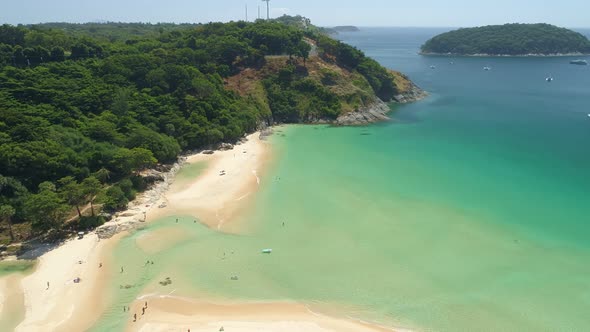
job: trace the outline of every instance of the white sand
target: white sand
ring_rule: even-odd
[[[149,299],[149,305],[145,315],[138,315],[138,322],[129,322],[127,331],[151,332],[170,331],[189,331],[194,332],[219,331],[222,326],[227,332],[298,332],[302,331],[315,332],[346,332],[393,331],[391,330],[346,319],[337,319],[312,312],[303,305],[288,303],[226,304],[228,305],[197,302],[185,299],[174,298]],[[144,298],[133,306],[132,310],[141,309]]]
[[[97,297],[96,290],[103,287],[106,274],[108,262],[102,260],[103,250],[110,248],[114,241],[98,241],[98,237],[94,234],[90,234],[81,239],[72,240],[40,257],[36,270],[31,274],[23,278],[21,283],[24,295],[26,312],[24,321],[17,327],[16,331],[44,331],[69,330],[68,326],[74,326],[82,329],[90,327],[96,320],[104,304],[104,299]],[[81,324],[70,322],[71,317],[84,315],[86,323]],[[74,279],[78,277],[81,279],[80,283],[74,283]],[[99,263],[103,263],[103,268],[99,268]],[[91,315],[94,311],[98,315]]]
[[[2,313],[4,308],[5,302],[7,301],[8,285],[8,278],[6,277],[2,277],[4,278],[0,278],[0,313]]]
[[[92,326],[100,316],[106,304],[102,291],[109,276],[107,253],[117,242],[120,236],[116,236],[110,239],[98,241],[96,234],[89,234],[80,240],[71,240],[59,247],[41,256],[35,271],[22,279],[21,285],[26,309],[24,321],[17,327],[16,331],[77,331],[84,330]],[[252,189],[251,184],[257,181],[252,171],[259,169],[264,150],[264,143],[258,139],[258,133],[248,136],[248,141],[238,146],[234,150],[218,151],[211,155],[200,154],[188,157],[188,162],[208,161],[210,167],[193,183],[185,189],[176,193],[172,185],[171,195],[165,199],[169,206],[163,210],[155,208],[162,200],[154,204],[145,204],[153,199],[153,193],[141,197],[117,218],[119,223],[140,219],[146,213],[149,221],[168,213],[189,213],[205,221],[210,221],[208,213],[212,211],[214,215],[224,216],[223,219],[213,219],[213,224],[221,228],[221,221],[230,216],[221,209],[226,206],[228,211],[235,211],[238,205],[234,202],[237,196]],[[223,178],[219,176],[219,169],[225,169],[227,175]],[[6,301],[5,296],[0,296],[0,310]],[[77,277],[82,278],[80,283],[72,282]],[[191,204],[192,200],[200,200],[199,204]],[[103,263],[103,268],[99,268],[99,263]],[[1,286],[7,286],[4,281]]]
[[[26,311],[24,320],[15,331],[29,332],[40,331],[82,331],[92,327],[108,304],[104,290],[113,270],[110,266],[108,254],[124,234],[99,242],[96,234],[90,234],[79,240],[72,240],[42,256],[35,271],[21,280]],[[184,214],[193,215],[208,226],[225,231],[230,219],[239,214],[259,185],[259,175],[267,160],[267,144],[258,139],[258,133],[248,136],[248,141],[232,150],[216,152],[212,155],[199,154],[188,158],[189,163],[204,161],[208,162],[208,168],[192,183],[172,186],[162,199],[152,193],[148,195],[150,204],[141,199],[134,203],[119,221],[136,220],[146,213],[148,222],[162,216]],[[386,331],[381,328],[345,319],[337,319],[313,313],[304,306],[296,304],[240,304],[222,305],[181,301],[177,299],[151,299],[149,308],[145,316],[140,316],[139,322],[128,325],[130,331],[196,331],[218,331],[222,325],[227,332],[272,331]],[[131,306],[135,312],[141,312],[141,300]],[[156,207],[166,201],[167,207],[160,209]],[[81,283],[73,283],[75,277],[81,277]],[[0,310],[5,300],[0,295]],[[225,175],[220,175],[220,171],[225,171]],[[103,263],[103,268],[99,268],[99,263]]]
[[[256,190],[260,181],[258,176],[267,159],[267,143],[258,139],[259,133],[249,135],[246,142],[237,146],[233,150],[217,151],[212,155],[201,154],[192,156],[187,159],[188,164],[204,161],[208,161],[208,168],[194,182],[188,185],[172,185],[170,190],[166,195],[168,207],[158,212],[162,215],[191,215],[210,227],[221,230],[229,220],[236,215],[247,200]]]

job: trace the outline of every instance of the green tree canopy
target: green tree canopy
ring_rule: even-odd
[[[579,53],[590,54],[590,41],[583,35],[568,29],[562,28],[547,24],[506,24],[504,25],[494,25],[472,28],[463,28],[438,35],[427,41],[421,48],[423,54],[477,55],[475,54],[500,55],[527,55],[532,54],[545,55]]]

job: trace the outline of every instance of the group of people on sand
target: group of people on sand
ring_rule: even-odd
[[[145,311],[146,311],[148,307],[148,303],[147,300],[142,308],[142,315],[145,315]],[[134,313],[133,316],[133,322],[136,322],[137,320],[137,313]],[[124,306],[124,312],[129,311],[130,311],[130,307],[126,306]]]

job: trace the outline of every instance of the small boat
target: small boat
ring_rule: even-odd
[[[490,71],[491,69],[492,68],[488,66],[484,66],[483,69],[485,71]]]
[[[264,249],[263,248],[262,253],[267,254],[268,254],[272,253],[272,249],[268,248],[269,249]]]
[[[545,80],[548,82],[552,82],[553,80],[553,78],[550,74],[549,77],[548,76]]]
[[[436,66],[432,65],[431,64],[430,69],[436,69]]]
[[[576,59],[577,60],[572,60],[571,59],[570,64],[579,65],[588,65],[588,62],[586,60]]]

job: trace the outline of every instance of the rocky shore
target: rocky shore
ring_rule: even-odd
[[[161,172],[154,170],[149,170],[147,176],[155,180],[151,188],[144,192],[138,195],[136,199],[129,203],[128,209],[123,212],[115,214],[112,220],[97,228],[95,232],[100,239],[107,239],[112,237],[116,234],[122,232],[136,229],[140,227],[145,220],[147,212],[154,207],[162,208],[167,205],[162,199],[163,195],[169,188],[173,182],[176,175],[186,161],[186,157],[183,156],[165,172]]]
[[[427,97],[428,93],[416,85],[411,81],[409,89],[401,93],[394,96],[393,98],[395,102],[403,104],[405,103],[409,103],[421,100]]]
[[[362,107],[352,112],[345,114],[339,116],[332,124],[343,126],[356,125],[363,125],[383,121],[391,119],[386,114],[391,111],[387,104],[379,99],[378,99],[370,105],[365,107]]]
[[[379,99],[377,99],[372,103],[366,107],[362,107],[352,112],[340,116],[334,121],[332,123],[340,126],[363,125],[389,120],[390,118],[387,114],[391,111],[390,107],[386,103]],[[418,101],[425,98],[428,94],[423,90],[410,81],[409,86],[405,91],[394,96],[392,102],[402,104]]]

